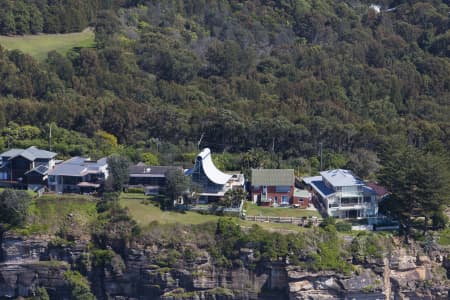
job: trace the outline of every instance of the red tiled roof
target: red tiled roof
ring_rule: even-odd
[[[388,193],[387,189],[382,186],[372,182],[371,183],[367,183],[367,186],[371,188],[375,191],[378,196],[383,196],[387,194],[389,194]]]

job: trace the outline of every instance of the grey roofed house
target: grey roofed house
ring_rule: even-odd
[[[49,171],[48,185],[50,190],[59,193],[73,192],[80,193],[90,193],[101,187],[108,176],[108,166],[106,157],[95,161],[88,158],[78,157],[75,157],[56,165],[53,169]]]
[[[96,161],[93,161],[87,158],[79,157],[78,156],[70,159],[59,164],[55,166],[55,168],[49,171],[49,175],[56,176],[84,176],[88,174],[93,174],[101,172],[103,168],[107,167],[107,158],[102,158]]]
[[[47,171],[54,166],[54,158],[58,153],[39,149],[35,146],[31,146],[26,149],[20,149],[16,148],[8,150],[0,154],[0,176],[1,186],[19,188],[26,188],[33,189],[45,185],[46,175]]]
[[[252,175],[251,180],[252,186],[293,186],[295,178],[293,169],[252,169]]]
[[[354,175],[350,170],[338,169],[334,169],[336,170],[331,170],[320,172],[321,176],[326,180],[333,186],[335,187],[342,186],[355,186],[364,185],[364,182],[355,176]]]
[[[183,168],[180,166],[149,166],[144,163],[140,162],[139,164],[133,165],[129,167],[129,173],[128,188],[133,187],[144,187],[144,194],[158,194],[162,188],[164,188],[166,184],[166,175],[169,170],[179,170],[180,174],[184,172]]]
[[[26,149],[20,149],[14,148],[7,151],[1,154],[0,155],[1,157],[5,158],[12,159],[18,156],[21,156],[31,161],[33,161],[36,159],[51,159],[53,158],[58,154],[53,152],[39,149],[34,146],[32,146]]]

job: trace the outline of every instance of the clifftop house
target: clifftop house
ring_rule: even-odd
[[[79,157],[77,156],[56,165],[53,169],[49,171],[48,184],[50,190],[59,193],[90,193],[96,191],[102,187],[108,176],[108,166],[106,157],[100,159],[96,161],[88,158]]]
[[[45,186],[48,172],[55,164],[55,159],[57,153],[39,149],[34,146],[32,146],[26,149],[18,149],[14,148],[0,154],[0,182],[2,186],[17,188],[27,188],[35,190]]]
[[[129,167],[129,181],[127,187],[130,188],[135,187],[144,188],[144,193],[148,195],[160,193],[162,189],[164,189],[166,185],[166,175],[169,170],[177,169],[182,173],[184,168],[175,166],[149,166],[144,163],[140,162],[139,164],[133,165]]]
[[[192,181],[200,186],[202,190],[199,199],[199,203],[207,203],[216,201],[223,197],[228,190],[239,188],[244,188],[244,175],[239,173],[233,173],[229,174],[221,171],[215,166],[212,160],[210,148],[205,148],[197,155],[193,169],[187,171],[186,175],[192,175]]]
[[[304,207],[308,207],[311,196],[309,192],[300,190],[295,187],[295,178],[293,169],[251,169],[251,197],[253,202],[265,206],[285,206]]]
[[[321,206],[321,210],[329,216],[341,218],[355,218],[376,217],[378,214],[378,208],[377,193],[360,179],[354,175],[351,171],[342,169],[325,171],[320,172],[320,176],[316,176],[303,178],[304,183],[311,187],[314,193],[314,197]]]

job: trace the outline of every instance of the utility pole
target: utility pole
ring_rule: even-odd
[[[50,123],[49,126],[49,150],[52,151],[52,123]]]
[[[322,149],[323,143],[321,142],[319,143],[320,147],[320,170],[318,171],[322,171],[323,164],[322,153]]]
[[[200,146],[200,145],[204,137],[204,133],[205,135],[204,131],[201,135],[200,139],[198,141],[197,146],[199,152]]]

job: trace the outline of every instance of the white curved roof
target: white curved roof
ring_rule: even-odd
[[[224,185],[225,184],[231,179],[232,175],[226,174],[219,170],[214,164],[211,157],[211,152],[209,148],[205,148],[199,153],[197,157],[197,161],[201,160],[202,167],[205,174],[209,179],[210,180],[215,183],[220,185]]]

